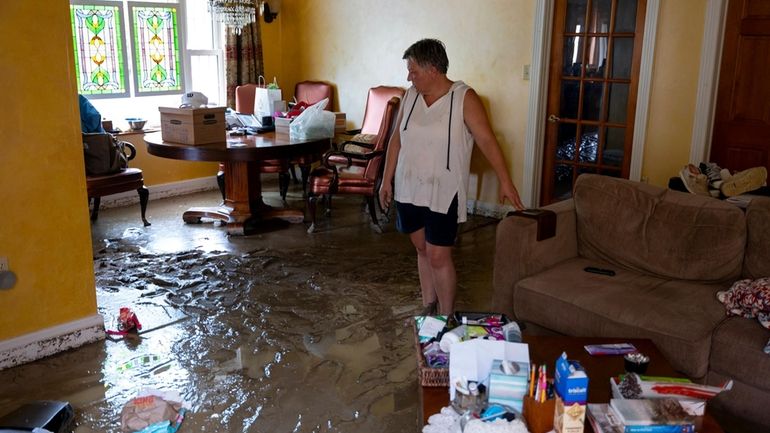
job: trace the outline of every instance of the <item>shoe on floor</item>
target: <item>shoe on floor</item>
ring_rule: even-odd
[[[691,193],[711,197],[709,192],[708,179],[704,174],[702,174],[698,168],[692,164],[689,164],[680,171],[680,176],[687,190]]]
[[[755,190],[765,185],[767,177],[767,169],[764,167],[754,167],[749,169],[741,171],[732,175],[729,179],[724,181],[720,188],[721,191],[725,196],[730,197],[738,195]]]

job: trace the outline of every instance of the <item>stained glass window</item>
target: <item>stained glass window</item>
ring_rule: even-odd
[[[78,89],[79,93],[95,97],[104,96],[110,96],[115,97],[128,95],[125,73],[126,67],[120,5],[96,2],[89,2],[93,4],[71,4],[71,17],[73,32],[73,44],[75,52],[75,63]]]
[[[129,6],[131,17],[132,37],[134,56],[134,75],[137,95],[150,95],[164,93],[179,93],[183,88],[180,55],[177,8],[172,6],[160,4],[134,3],[130,1]]]

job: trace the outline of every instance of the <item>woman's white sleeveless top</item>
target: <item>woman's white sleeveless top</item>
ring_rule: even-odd
[[[400,135],[401,147],[396,167],[395,184],[395,201],[428,207],[435,212],[446,214],[456,194],[458,198],[458,222],[463,222],[467,219],[466,198],[471,156],[474,140],[465,124],[463,112],[465,93],[471,88],[461,81],[455,81],[447,93],[428,107],[423,98],[414,87],[408,89],[401,103],[402,116],[398,131]]]

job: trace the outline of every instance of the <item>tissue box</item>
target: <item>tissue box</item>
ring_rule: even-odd
[[[556,361],[554,380],[554,384],[556,392],[567,405],[575,402],[584,403],[587,401],[588,393],[588,377],[584,369],[578,361],[572,360],[568,360],[565,352]]]
[[[512,362],[513,369],[512,374],[508,374],[502,369],[502,360],[494,360],[492,366],[490,373],[489,386],[489,402],[502,404],[510,406],[522,413],[523,401],[528,389],[529,364],[522,362]]]
[[[586,412],[586,405],[577,402],[567,403],[557,395],[556,398],[554,416],[554,430],[558,433],[583,433],[584,427]]]

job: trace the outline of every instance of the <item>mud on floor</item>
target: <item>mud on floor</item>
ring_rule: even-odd
[[[3,412],[22,399],[58,399],[70,401],[76,409],[77,432],[118,431],[121,407],[143,387],[178,390],[193,408],[182,426],[183,431],[314,432],[373,432],[416,431],[419,427],[412,330],[403,323],[419,310],[415,257],[394,257],[379,252],[347,259],[349,263],[332,265],[334,253],[322,256],[258,249],[242,254],[193,251],[171,254],[153,254],[113,240],[95,256],[98,308],[110,328],[120,306],[131,306],[144,326],[142,336],[101,342],[0,373],[0,408]],[[56,390],[57,395],[47,394],[46,389]]]

